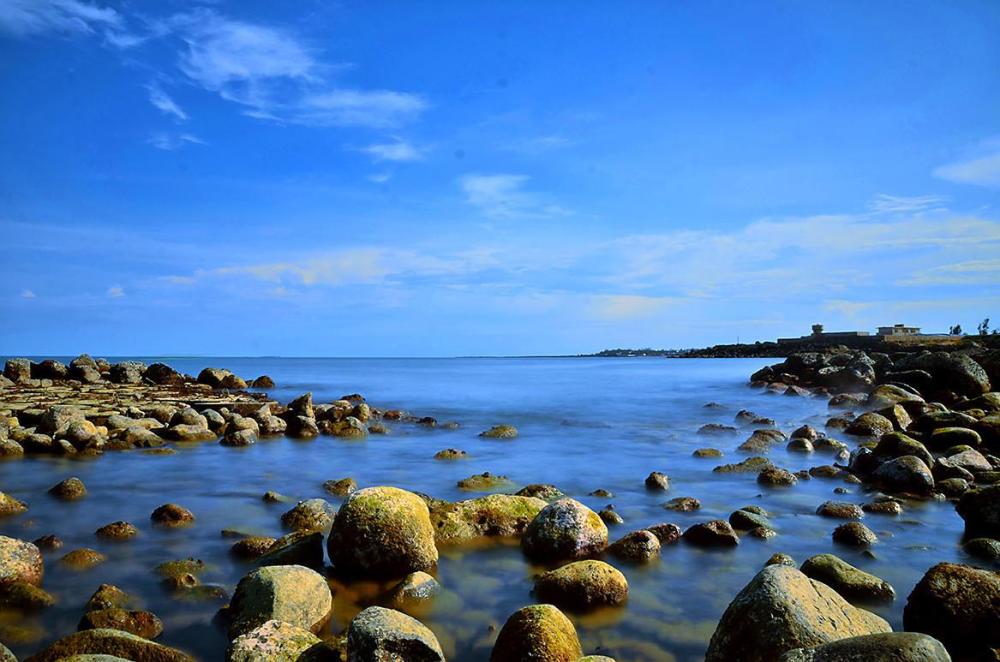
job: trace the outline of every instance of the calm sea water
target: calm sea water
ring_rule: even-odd
[[[324,480],[353,476],[361,486],[394,485],[452,501],[476,496],[456,488],[456,480],[485,471],[506,475],[519,485],[549,482],[596,510],[612,502],[627,523],[611,528],[611,538],[659,522],[681,525],[727,516],[742,505],[759,504],[769,510],[780,535],[766,542],[746,537],[736,549],[703,551],[683,544],[665,547],[660,561],[638,567],[611,560],[630,580],[628,606],[581,616],[573,615],[585,652],[600,651],[625,661],[700,660],[724,607],[774,552],[786,552],[800,562],[811,555],[830,551],[895,585],[895,603],[869,606],[900,629],[904,599],[926,569],[941,560],[964,560],[960,546],[961,522],[950,503],[910,503],[901,517],[867,515],[866,522],[881,537],[872,557],[833,544],[829,535],[838,522],[814,515],[817,505],[828,498],[862,503],[872,497],[860,487],[833,480],[802,481],[794,488],[768,489],[757,486],[754,474],[712,474],[714,465],[744,459],[736,449],[750,431],[718,438],[695,434],[707,422],[732,424],[737,411],[745,408],[775,419],[786,433],[807,422],[820,428],[828,416],[826,400],[771,395],[746,387],[747,377],[769,360],[566,359],[246,359],[178,358],[165,361],[192,375],[208,365],[228,368],[247,378],[268,373],[279,385],[270,394],[283,403],[308,390],[319,403],[360,391],[374,407],[397,408],[461,424],[453,431],[396,424],[391,434],[354,442],[326,437],[304,442],[277,437],[240,450],[210,443],[184,447],[168,457],[125,451],[86,461],[41,457],[0,463],[0,489],[30,503],[29,513],[0,521],[0,534],[29,539],[53,532],[66,542],[64,549],[47,557],[44,587],[59,598],[59,605],[33,616],[0,613],[0,639],[21,656],[37,650],[50,641],[75,630],[85,602],[101,582],[112,583],[141,597],[142,606],[158,614],[166,626],[160,642],[185,649],[203,660],[221,659],[228,641],[212,617],[222,602],[180,600],[159,587],[153,568],[162,561],[193,556],[210,564],[201,581],[231,588],[252,567],[229,557],[222,528],[275,536],[282,534],[279,517],[291,504],[264,504],[260,495],[271,489],[297,499],[320,497],[339,503],[321,489]],[[443,553],[436,573],[446,590],[420,618],[436,632],[450,661],[486,660],[497,630],[511,612],[532,601],[532,576],[543,569],[528,564],[516,546],[499,546]],[[341,632],[358,610],[377,601],[381,586],[338,586],[331,632]],[[160,532],[149,527],[149,512],[168,500],[189,507],[198,517],[193,528]],[[85,572],[68,571],[54,562],[63,552],[86,545],[107,553],[110,562]],[[53,484],[73,474],[85,481],[90,495],[76,503],[59,503],[45,493]],[[92,534],[101,525],[123,518],[138,525],[142,535],[125,543],[103,542]],[[833,461],[829,454],[800,455],[777,448],[770,453],[774,462],[793,471]],[[484,440],[476,434],[496,423],[516,424],[521,435],[514,441]],[[666,511],[661,504],[674,496],[697,496],[703,507],[693,514]],[[653,469],[670,475],[670,493],[647,492],[642,481]],[[434,452],[447,447],[464,448],[472,458],[456,462],[433,461]],[[724,450],[723,460],[692,458],[694,449],[709,446]],[[599,487],[615,493],[611,500],[586,496]],[[837,486],[848,487],[850,494],[834,495]]]

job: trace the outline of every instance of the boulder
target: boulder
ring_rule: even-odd
[[[126,521],[116,521],[101,527],[95,531],[95,535],[99,538],[111,540],[126,540],[134,537],[138,535],[138,529],[132,524]]]
[[[647,562],[659,557],[661,545],[658,538],[651,532],[646,530],[632,531],[613,543],[607,549],[608,553],[620,559],[636,563]]]
[[[430,509],[430,517],[438,544],[448,545],[469,542],[485,537],[518,537],[522,535],[529,524],[547,504],[540,498],[500,494],[492,494],[474,499],[450,503],[433,504]]]
[[[172,528],[186,526],[194,522],[195,518],[194,514],[189,510],[177,504],[168,503],[156,508],[151,514],[150,518],[153,523],[157,525]]]
[[[127,593],[115,586],[110,584],[101,584],[95,592],[89,599],[84,608],[85,612],[114,608],[125,608],[131,600]]]
[[[0,517],[16,515],[26,512],[28,508],[27,504],[5,493],[0,492]]]
[[[316,531],[297,531],[285,535],[274,541],[264,554],[257,559],[257,563],[262,566],[273,565],[300,565],[319,570],[323,570],[324,562],[324,538],[323,533]]]
[[[104,628],[124,631],[148,639],[156,639],[163,631],[163,624],[156,615],[148,611],[128,611],[117,607],[105,608],[107,609],[92,610],[85,613],[78,625],[79,631]]]
[[[739,538],[731,525],[723,520],[713,520],[708,522],[700,523],[693,525],[683,532],[683,539],[691,544],[704,547],[720,547],[735,546],[739,544]]]
[[[440,594],[443,589],[440,583],[431,575],[421,571],[417,571],[406,576],[388,593],[387,602],[398,608],[417,605],[431,600]]]
[[[967,355],[954,352],[923,352],[906,356],[895,363],[896,370],[924,370],[932,375],[934,386],[938,392],[947,392],[970,397],[975,397],[990,391],[990,383],[987,373],[977,362]]]
[[[230,553],[237,558],[244,560],[256,560],[268,551],[273,545],[276,539],[264,536],[248,536],[233,544],[230,548]]]
[[[545,484],[529,484],[516,492],[515,495],[525,497],[535,497],[548,502],[553,501],[566,496],[563,492],[553,485]]]
[[[323,483],[323,487],[325,491],[333,495],[341,497],[347,497],[358,489],[358,485],[355,479],[348,477],[337,480],[328,480]]]
[[[7,584],[0,585],[0,610],[13,609],[23,611],[37,611],[52,606],[57,602],[54,596],[37,586],[26,582],[15,582]]]
[[[866,526],[859,522],[847,522],[835,528],[832,534],[833,541],[845,545],[859,547],[869,546],[878,542],[877,536]]]
[[[44,565],[40,550],[34,544],[14,538],[4,536],[0,536],[0,587],[19,582],[40,586],[44,572]]]
[[[85,485],[78,477],[70,477],[57,484],[48,490],[48,493],[59,499],[67,501],[72,501],[80,499],[86,496],[87,492]]]
[[[757,478],[757,482],[762,485],[777,487],[785,487],[797,484],[798,480],[796,476],[786,469],[772,466],[768,466],[759,472]]]
[[[1000,574],[964,565],[949,563],[939,563],[928,570],[909,595],[903,614],[905,630],[917,631],[930,635],[941,641],[952,655],[959,659],[992,659],[991,651],[1000,647]]]
[[[669,480],[668,476],[661,472],[653,471],[645,478],[645,485],[647,489],[665,491],[669,490]]]
[[[231,642],[226,654],[226,662],[262,662],[272,660],[283,662],[319,662],[323,660],[338,660],[339,657],[332,648],[309,630],[277,620],[269,620],[253,630],[239,636]]]
[[[996,538],[1000,538],[1000,483],[968,491],[963,494],[956,507],[957,512],[965,522],[966,534],[990,536]]]
[[[584,560],[570,563],[559,568],[545,573],[538,577],[535,582],[535,593],[539,600],[557,605],[570,610],[581,611],[603,606],[615,606],[623,604],[628,598],[628,584],[624,575],[611,565],[599,560]]]
[[[197,383],[205,384],[215,389],[224,388],[223,383],[226,377],[233,374],[228,370],[209,367],[205,367],[199,374],[197,378]]]
[[[109,374],[110,381],[119,384],[140,384],[147,366],[139,362],[131,361],[127,361],[112,365]]]
[[[31,361],[25,358],[14,358],[6,361],[3,373],[4,377],[16,383],[28,381],[31,377]]]
[[[116,658],[145,662],[195,662],[194,658],[179,650],[158,644],[147,639],[121,630],[100,628],[81,631],[62,638],[41,652],[27,658],[26,662],[56,662],[77,658],[74,656],[112,656]]]
[[[336,514],[336,509],[329,503],[323,499],[316,498],[299,502],[297,505],[282,515],[281,520],[284,527],[295,531],[328,531]]]
[[[272,620],[282,621],[313,632],[317,631],[328,619],[332,606],[332,596],[329,586],[322,575],[306,567],[294,565],[261,567],[243,577],[238,584],[229,608],[231,620],[229,631],[231,638],[245,634]]]
[[[143,377],[157,385],[176,384],[184,382],[182,375],[168,365],[161,363],[153,363],[144,370]]]
[[[862,519],[864,515],[862,508],[855,504],[847,502],[831,501],[826,501],[817,508],[817,514],[821,516],[839,519]]]
[[[518,429],[512,425],[504,424],[494,426],[488,430],[480,433],[479,437],[494,439],[512,439],[518,436]]]
[[[914,632],[892,632],[850,637],[811,648],[799,648],[788,652],[780,658],[780,662],[951,662],[951,658],[942,643],[927,635]]]
[[[251,387],[258,389],[270,389],[275,387],[275,383],[271,377],[266,375],[261,375],[253,380],[250,384]]]
[[[437,563],[438,554],[428,508],[423,499],[413,493],[392,487],[372,487],[356,491],[347,499],[337,514],[328,542],[329,555],[335,566],[341,571],[383,578],[400,577],[410,572],[432,568]]]
[[[867,437],[879,437],[893,431],[894,427],[893,423],[888,419],[880,414],[873,412],[868,412],[863,414],[856,419],[846,428],[845,433],[853,435]]]
[[[105,562],[108,558],[102,553],[90,548],[81,548],[70,551],[58,560],[62,565],[73,570],[78,571],[88,570]]]
[[[828,585],[848,600],[893,600],[896,592],[889,583],[875,576],[861,570],[832,554],[821,554],[809,558],[802,564],[801,571],[807,576]]]
[[[852,606],[832,589],[824,584],[811,579],[795,568],[780,564],[767,566],[738,594],[725,611],[711,639],[705,658],[706,662],[730,662],[735,659],[744,662],[771,662],[787,652],[797,648],[813,647],[843,638],[891,631],[889,623],[874,614]]]
[[[917,456],[909,455],[896,458],[883,463],[879,466],[874,475],[888,490],[923,494],[929,494],[934,488],[935,482],[929,467]]]
[[[288,410],[295,415],[314,419],[316,416],[311,392],[307,392],[291,401],[288,405]]]
[[[86,420],[82,411],[75,406],[67,405],[57,405],[47,408],[39,420],[36,431],[42,434],[46,434],[52,436],[58,436],[64,434],[72,422],[82,421]]]
[[[348,662],[387,662],[393,660],[419,662],[444,662],[445,658],[437,639],[431,630],[415,619],[401,612],[373,605],[362,611],[351,621],[347,636]]]
[[[490,657],[490,662],[513,662],[519,660],[534,660],[550,662],[576,662],[582,655],[581,646],[572,622],[555,606],[547,604],[536,604],[521,608],[509,617],[500,631]]]
[[[608,537],[607,528],[600,516],[581,503],[569,498],[563,498],[544,507],[527,527],[521,541],[522,550],[530,559],[543,562],[576,560],[590,557],[601,553],[607,545]]]

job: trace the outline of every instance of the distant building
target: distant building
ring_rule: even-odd
[[[919,335],[921,329],[918,327],[909,327],[902,324],[894,324],[896,325],[885,327],[878,327],[877,335],[882,336],[902,336]]]
[[[844,341],[870,337],[870,333],[866,331],[848,331],[826,332],[822,324],[815,324],[811,326],[812,334],[795,338],[779,338],[777,343],[798,343],[805,342],[838,344]]]

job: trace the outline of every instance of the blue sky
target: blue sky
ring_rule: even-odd
[[[0,272],[0,354],[165,354],[365,356],[572,353],[618,346],[682,347],[799,334],[818,321],[835,330],[903,322],[934,331],[1000,314],[1000,4],[992,0],[944,2],[580,2],[427,3],[107,2],[99,0],[0,0],[0,228],[5,239]]]

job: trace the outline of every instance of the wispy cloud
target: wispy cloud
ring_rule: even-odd
[[[27,36],[54,32],[68,35],[75,34],[91,34],[103,29],[113,30],[122,27],[122,17],[115,9],[79,0],[4,0],[0,5],[0,30],[19,36]]]
[[[936,285],[983,285],[1000,283],[1000,259],[983,259],[981,260],[971,260],[937,266],[923,271],[918,272],[907,278],[897,281],[901,285],[919,286]]]
[[[114,285],[109,287],[106,294],[109,298],[120,298],[125,296],[124,288],[119,285]]]
[[[168,95],[156,84],[151,84],[147,86],[150,103],[165,114],[170,115],[181,121],[185,121],[189,118],[184,110]]]
[[[879,194],[870,204],[869,208],[876,213],[912,213],[940,207],[946,202],[945,198],[938,196],[923,196],[907,197]]]
[[[422,152],[408,142],[403,140],[397,140],[390,143],[382,143],[369,145],[359,150],[369,155],[376,161],[392,161],[399,162],[414,161],[423,158]]]
[[[958,183],[970,184],[994,188],[1000,188],[1000,150],[993,153],[982,156],[948,164],[937,168],[933,173],[936,177]]]
[[[32,290],[28,289],[24,289],[20,294],[21,298],[26,299],[36,299],[36,294]]]
[[[591,312],[596,318],[612,321],[648,317],[662,312],[670,307],[686,300],[681,298],[617,294],[619,295],[596,295],[591,298]]]
[[[461,178],[459,182],[469,204],[477,208],[488,217],[498,219],[535,218],[568,215],[570,211],[548,200],[541,194],[525,190],[524,184],[530,179],[527,175],[511,174],[468,174]]]
[[[379,183],[379,184],[388,182],[392,178],[392,174],[387,172],[379,173],[372,174],[367,177],[368,180],[374,183]]]
[[[198,137],[188,133],[175,133],[159,132],[152,135],[147,141],[152,146],[158,149],[169,151],[173,151],[179,149],[187,144],[205,145],[206,143]]]

